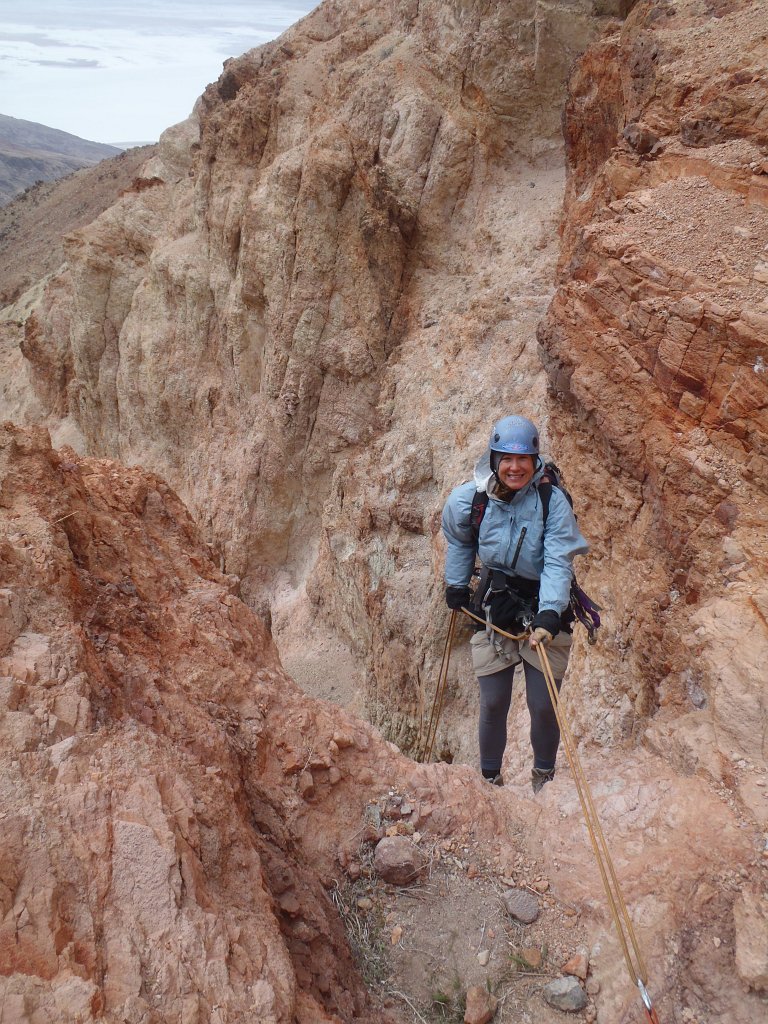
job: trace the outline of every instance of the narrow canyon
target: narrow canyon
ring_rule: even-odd
[[[462,626],[451,663],[432,765],[419,763],[447,634],[440,509],[453,486],[470,478],[494,420],[513,411],[531,417],[563,473],[591,552],[576,564],[580,583],[604,610],[597,645],[579,627],[562,697],[648,966],[648,987],[661,1024],[758,1024],[768,1010],[768,13],[763,0],[327,0],[277,40],[233,60],[157,146],[88,169],[0,210],[0,759],[0,1022],[271,1023],[448,1021],[449,988],[492,991],[496,1022],[567,1020],[540,992],[577,950],[584,951],[582,1020],[613,1024],[648,1021],[605,903],[571,774],[562,754],[556,780],[532,798],[524,695],[513,695],[503,789],[486,785],[477,771],[477,694]],[[384,835],[411,838],[424,863],[412,900],[375,880],[372,845]],[[541,919],[529,929],[495,922],[500,892],[514,884],[540,901]]]

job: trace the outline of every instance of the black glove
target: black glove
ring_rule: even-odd
[[[543,609],[538,612],[533,619],[531,626],[532,630],[543,629],[547,631],[553,639],[560,631],[561,617],[559,613],[550,609]]]
[[[445,592],[445,598],[447,606],[453,610],[459,610],[464,606],[469,607],[471,598],[470,588],[466,586],[461,587],[457,586],[447,586]]]

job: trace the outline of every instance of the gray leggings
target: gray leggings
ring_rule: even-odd
[[[480,688],[479,744],[481,770],[485,772],[495,771],[500,772],[507,739],[507,715],[510,706],[515,665],[490,675],[478,677]],[[531,720],[530,738],[534,756],[534,768],[545,769],[554,768],[560,736],[560,732],[549,695],[545,678],[542,672],[523,661],[526,685],[526,698]],[[561,680],[557,680],[556,685],[559,693]]]

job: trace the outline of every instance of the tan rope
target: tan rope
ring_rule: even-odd
[[[653,1024],[660,1024],[647,991],[647,969],[616,873],[613,862],[588,783],[579,758],[576,745],[564,712],[544,643],[540,643],[534,648],[538,655],[560,731],[562,741],[574,779],[596,861],[600,872],[609,906],[629,974],[639,990],[649,1021]],[[444,701],[450,657],[455,634],[457,613],[453,610],[451,618],[428,729],[423,762],[431,758],[439,719]],[[528,630],[517,636],[487,622],[463,606],[461,611],[469,618],[505,637],[520,642],[531,636]]]
[[[561,704],[558,691],[544,644],[540,642],[535,649],[538,654],[560,730],[564,748],[573,775],[594,853],[602,879],[607,899],[629,974],[639,989],[650,1021],[654,1024],[659,1023],[647,992],[647,969],[618,879],[610,852],[594,803],[593,797],[579,758],[576,746]]]
[[[436,688],[422,754],[419,760],[423,763],[431,760],[435,740],[440,716],[444,702],[447,685],[448,671],[458,616],[456,610],[452,610]]]

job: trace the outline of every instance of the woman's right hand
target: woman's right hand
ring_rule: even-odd
[[[459,611],[462,607],[469,606],[471,598],[470,588],[467,586],[462,587],[456,586],[447,586],[445,592],[445,598],[448,608]]]

